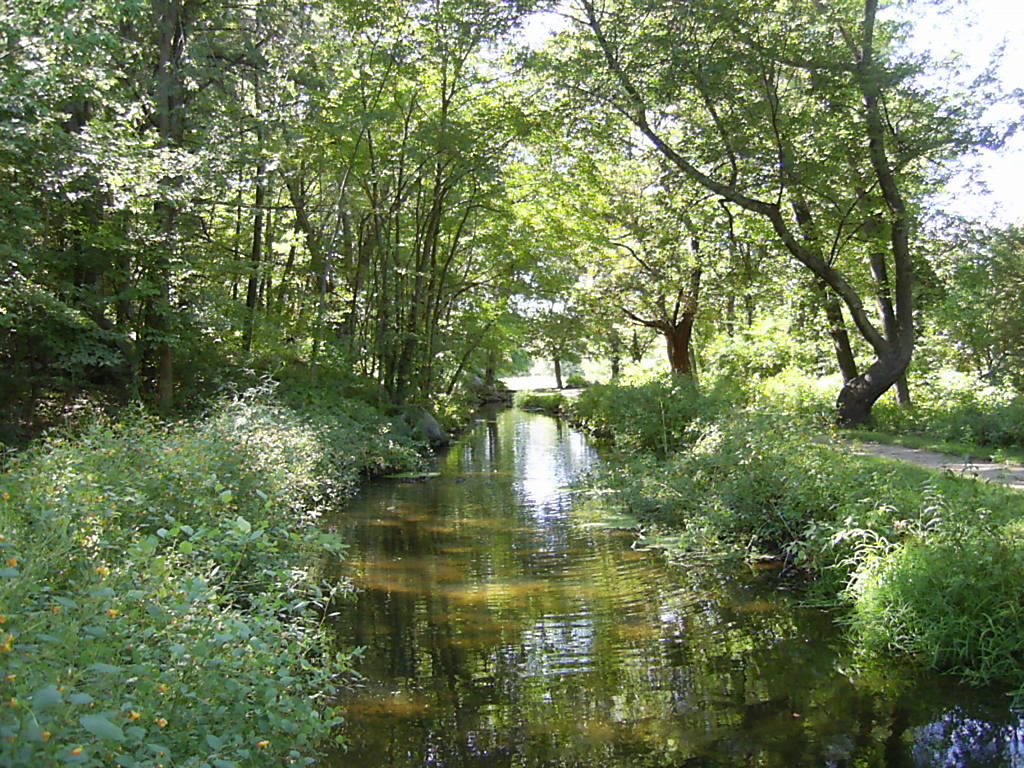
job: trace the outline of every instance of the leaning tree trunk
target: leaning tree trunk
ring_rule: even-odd
[[[877,301],[878,309],[883,321],[883,326],[886,338],[891,343],[896,343],[898,339],[898,324],[892,300],[884,253],[874,252],[870,254],[871,271],[878,287]],[[896,384],[897,402],[903,406],[911,406],[911,396],[905,371],[897,380]]]
[[[840,426],[847,427],[861,426],[869,421],[873,404],[904,375],[910,359],[910,353],[898,354],[891,357],[881,357],[872,364],[868,370],[845,383],[837,399],[837,421]]]
[[[560,390],[564,389],[562,376],[561,361],[559,357],[553,357],[554,372],[556,383],[556,388]]]
[[[859,373],[857,365],[839,301],[823,282],[818,282],[818,288],[823,302],[823,306],[829,326],[828,330],[844,382],[855,379]]]

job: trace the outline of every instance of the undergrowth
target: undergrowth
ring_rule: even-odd
[[[529,410],[535,410],[554,415],[564,414],[568,407],[569,399],[560,392],[540,392],[527,390],[515,393],[514,402],[517,407]]]
[[[9,459],[0,481],[0,662],[3,707],[0,711],[0,764],[27,768],[42,765],[228,767],[310,765],[340,718],[329,702],[339,676],[349,669],[349,654],[334,651],[320,624],[321,609],[336,588],[321,584],[312,565],[327,551],[340,551],[341,542],[315,525],[321,510],[352,488],[362,473],[416,465],[415,447],[390,438],[387,421],[366,405],[338,398],[286,407],[266,388],[225,402],[203,421],[164,426],[140,413],[120,423],[97,423],[74,438],[54,438]]]
[[[578,419],[612,440],[618,450],[609,456],[602,479],[647,534],[661,535],[676,547],[694,550],[741,550],[752,556],[773,556],[813,577],[814,598],[839,608],[861,648],[872,652],[900,652],[936,669],[955,671],[974,683],[996,683],[1024,693],[1024,614],[1018,598],[1024,587],[1024,500],[1011,490],[889,461],[851,455],[819,441],[813,413],[821,406],[816,396],[793,415],[764,412],[764,398],[751,398],[761,411],[722,407],[722,400],[700,396],[685,386],[655,382],[637,387],[596,388],[577,400]]]

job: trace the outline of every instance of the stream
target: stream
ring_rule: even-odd
[[[947,678],[857,662],[829,613],[805,607],[777,571],[701,560],[674,565],[658,552],[635,549],[635,534],[607,528],[575,513],[572,486],[600,457],[582,434],[547,416],[512,409],[487,412],[452,448],[435,460],[438,476],[422,481],[379,481],[368,485],[330,521],[351,545],[344,569],[359,591],[341,606],[335,627],[342,647],[364,647],[357,667],[362,676],[344,695],[346,750],[327,759],[328,767],[512,766],[573,768],[692,767],[1024,766],[1024,722],[1000,694],[966,687]]]

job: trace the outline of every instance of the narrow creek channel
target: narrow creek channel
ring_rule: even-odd
[[[336,620],[341,644],[365,648],[358,666],[363,677],[345,695],[347,750],[330,758],[328,767],[497,766],[600,768],[731,766],[1024,766],[1024,725],[1002,696],[957,685],[948,679],[857,666],[828,614],[799,606],[774,573],[703,562],[674,566],[658,553],[635,550],[633,534],[590,525],[575,516],[569,485],[599,459],[583,435],[550,418],[513,409],[489,413],[436,463],[439,476],[423,482],[382,481],[368,485],[333,521],[352,547],[344,569],[360,590]]]

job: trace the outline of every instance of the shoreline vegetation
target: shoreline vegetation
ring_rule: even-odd
[[[516,405],[566,416],[608,445],[604,469],[590,482],[611,493],[613,512],[638,521],[641,536],[661,544],[671,558],[708,551],[740,553],[751,559],[778,558],[786,571],[809,575],[808,598],[835,611],[858,648],[868,654],[902,656],[930,669],[954,673],[969,683],[999,686],[1019,699],[1024,695],[1024,618],[1017,605],[1024,580],[1024,520],[1020,493],[993,484],[850,452],[823,443],[817,436],[830,429],[827,404],[806,396],[812,387],[769,382],[746,394],[720,387],[699,391],[688,378],[666,376],[620,384],[596,385],[569,399],[559,393],[517,393]],[[875,428],[895,441],[908,435],[918,443],[948,441],[956,425],[988,425],[989,445],[972,443],[974,456],[1019,450],[1022,426],[1019,402],[1005,404],[978,418],[977,402],[960,400],[946,392],[909,411],[889,413],[880,406]]]
[[[376,408],[328,389],[265,386],[223,400],[201,418],[164,424],[140,412],[97,421],[72,437],[52,436],[8,457],[0,481],[0,654],[4,711],[0,723],[0,763],[11,766],[84,765],[233,767],[312,764],[341,721],[331,702],[339,677],[350,672],[351,654],[337,650],[321,625],[329,601],[347,585],[324,583],[316,564],[345,546],[337,536],[317,527],[321,511],[350,495],[364,476],[421,469],[422,443]]]
[[[348,586],[328,583],[318,564],[344,553],[344,542],[317,524],[323,510],[347,497],[370,475],[421,476],[427,439],[402,411],[382,411],[357,381],[325,376],[318,382],[286,376],[219,400],[201,417],[166,424],[140,410],[96,419],[72,435],[53,434],[7,457],[0,481],[0,643],[5,705],[0,727],[0,763],[11,764],[256,766],[313,764],[342,721],[330,702],[339,680],[352,671],[352,653],[337,649],[321,625],[328,603]],[[640,534],[675,558],[715,552],[781,562],[784,572],[808,575],[808,598],[834,610],[858,648],[869,654],[895,655],[1020,695],[1024,687],[1024,622],[1015,599],[1024,580],[1024,525],[1019,494],[996,486],[839,450],[815,438],[827,427],[828,405],[808,380],[792,381],[784,374],[745,391],[723,384],[698,389],[688,377],[648,375],[571,392],[518,393],[515,405],[566,415],[608,447],[603,468],[589,482],[602,489],[601,504],[623,520],[637,520]],[[959,421],[973,424],[948,391],[899,416],[928,437]],[[1001,420],[990,417],[1008,451],[1021,442],[1014,403],[1007,403]],[[899,437],[883,405],[876,427]],[[444,412],[445,425],[466,410],[465,403]]]

